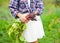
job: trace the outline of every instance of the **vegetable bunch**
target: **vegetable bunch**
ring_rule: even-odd
[[[12,25],[9,26],[8,35],[11,36],[12,36],[12,33],[16,39],[17,38],[21,41],[25,41],[24,37],[22,35],[23,32],[26,28],[26,24],[22,22],[18,19],[15,19]]]

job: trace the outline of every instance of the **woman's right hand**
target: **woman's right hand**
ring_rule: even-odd
[[[27,23],[29,21],[26,19],[26,15],[25,15],[18,13],[17,15],[20,19],[21,22]]]
[[[22,14],[20,18],[21,22],[27,23],[28,22],[25,16],[23,15]]]

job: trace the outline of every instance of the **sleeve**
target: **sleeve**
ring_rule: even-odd
[[[43,1],[41,0],[37,0],[36,3],[36,7],[37,15],[41,15],[43,11],[44,7]]]
[[[10,0],[9,7],[10,10],[12,15],[16,18],[18,18],[17,15],[18,12],[19,14],[18,7],[18,0]]]

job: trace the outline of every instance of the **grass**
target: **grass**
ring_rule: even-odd
[[[39,38],[39,43],[60,43],[60,8],[58,6],[57,8],[52,4],[47,4],[49,5],[45,5],[45,8],[43,14],[42,13],[41,18],[43,23],[45,34],[44,38],[40,39]],[[14,41],[17,41],[13,38],[8,36],[7,32],[8,30],[9,25],[12,23],[13,23],[14,16],[13,18],[12,15],[11,15],[9,10],[8,7],[8,2],[10,1],[6,0],[4,3],[4,0],[0,0],[1,4],[0,2],[0,43],[17,43]],[[7,3],[6,4],[6,2],[7,2]]]

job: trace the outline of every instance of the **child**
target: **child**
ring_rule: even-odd
[[[27,26],[27,29],[23,32],[23,35],[25,38],[27,42],[30,42],[30,43],[38,43],[38,39],[41,39],[45,34],[44,33],[42,22],[40,16],[41,15],[44,8],[42,0],[10,0],[10,4],[9,4],[9,7],[12,14],[15,18],[19,18],[21,22],[23,22],[26,23]],[[29,16],[28,16],[29,15]],[[28,17],[28,18],[27,17]],[[30,18],[29,18],[30,17]]]

